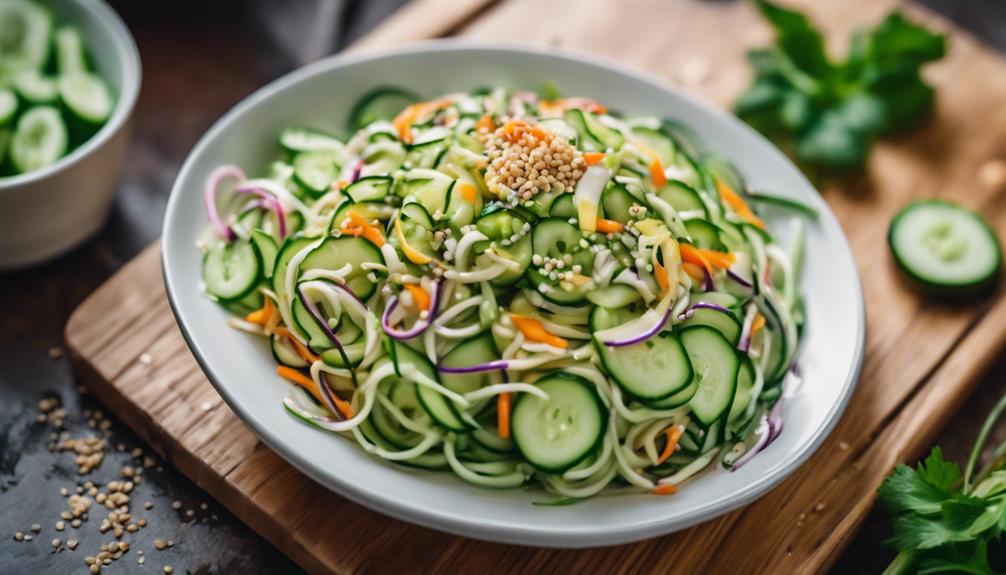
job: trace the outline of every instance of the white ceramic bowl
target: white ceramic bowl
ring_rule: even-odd
[[[163,262],[169,298],[193,353],[225,400],[268,446],[319,483],[366,506],[404,520],[471,537],[536,546],[580,547],[616,544],[660,535],[704,521],[754,500],[798,467],[824,439],[842,412],[860,371],[864,338],[864,305],[856,268],[840,226],[812,186],[777,149],[733,117],[614,62],[519,48],[436,41],[378,54],[350,55],[324,60],[287,75],[249,97],[218,121],[191,152],[172,190],[163,232]],[[530,505],[545,495],[521,489],[499,491],[470,486],[451,474],[410,470],[370,458],[353,442],[309,428],[286,414],[280,403],[288,388],[274,373],[274,361],[263,341],[226,327],[227,313],[199,293],[200,257],[194,239],[207,225],[200,193],[207,174],[220,163],[236,163],[252,174],[262,173],[278,151],[275,142],[279,128],[289,124],[306,124],[343,132],[348,109],[359,96],[377,85],[398,84],[428,97],[489,84],[534,89],[546,81],[556,84],[563,93],[590,96],[625,113],[676,117],[688,122],[711,148],[733,159],[757,188],[777,191],[815,206],[822,213],[818,223],[809,226],[805,282],[808,323],[798,361],[806,380],[802,392],[785,405],[785,428],[778,440],[737,472],[711,472],[685,485],[675,496],[659,498],[647,494],[597,498],[568,507],[546,508]]]
[[[140,88],[141,74],[139,54],[129,31],[115,12],[101,0],[63,0],[51,3],[55,24],[73,24],[79,28],[98,73],[108,84],[116,99],[115,109],[107,123],[85,143],[57,162],[40,170],[20,175],[0,178],[0,270],[18,268],[56,256],[79,244],[98,230],[105,221],[115,193],[124,159],[131,126],[131,114]]]

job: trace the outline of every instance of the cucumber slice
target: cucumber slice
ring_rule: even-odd
[[[619,184],[609,184],[602,194],[601,199],[603,214],[606,219],[614,220],[620,222],[627,222],[631,217],[629,210],[634,204],[638,203],[633,195],[623,186]]]
[[[712,153],[706,153],[701,156],[700,161],[707,172],[717,180],[728,186],[733,191],[739,194],[743,193],[747,188],[745,181],[742,175],[733,163],[733,162],[721,155]]]
[[[297,126],[292,126],[283,129],[278,137],[279,145],[287,151],[296,154],[306,152],[330,152],[339,155],[341,159],[345,153],[345,145],[331,135],[314,129]]]
[[[578,214],[573,202],[573,194],[566,193],[559,196],[552,204],[549,209],[549,215],[555,217],[566,219],[577,217]]]
[[[348,263],[352,266],[352,271],[345,276],[347,288],[361,300],[367,300],[377,289],[376,283],[366,277],[370,272],[361,265],[367,263],[384,264],[384,258],[379,249],[367,239],[352,237],[340,237],[338,238],[329,238],[307,255],[299,267],[301,271],[317,268],[331,270],[339,270]]]
[[[358,130],[376,121],[392,119],[407,106],[415,102],[419,101],[419,97],[407,90],[395,87],[379,87],[367,93],[359,99],[350,112],[349,121],[350,128],[354,131]]]
[[[299,153],[293,160],[294,172],[293,179],[313,197],[319,197],[329,191],[339,172],[338,154],[330,151],[312,151]]]
[[[18,110],[18,100],[14,93],[8,89],[0,88],[0,128],[12,124],[15,116]],[[0,157],[2,157],[3,150],[0,148]]]
[[[407,219],[429,230],[435,229],[433,220],[429,214],[423,206],[417,202],[413,202],[402,207],[400,217],[403,221],[403,225]]]
[[[599,121],[597,117],[590,113],[573,107],[565,112],[564,119],[578,134],[581,147],[589,151],[597,151],[604,152],[610,149],[618,150],[624,143],[624,136],[618,131],[608,127]]]
[[[292,259],[297,254],[315,242],[317,240],[299,236],[292,236],[287,238],[281,246],[277,254],[273,268],[272,281],[272,287],[273,291],[277,296],[277,300],[281,302],[287,297],[286,282],[287,270]]]
[[[683,328],[701,325],[712,327],[718,331],[733,345],[737,345],[742,329],[742,323],[730,312],[724,312],[719,310],[706,308],[697,308],[690,310],[690,317],[681,322],[680,326]]]
[[[708,249],[723,252],[728,250],[721,240],[722,230],[717,226],[705,220],[699,219],[694,219],[685,221],[686,231],[693,241],[692,243],[699,248]]]
[[[514,405],[511,417],[511,430],[514,443],[524,458],[537,469],[550,473],[557,473],[567,470],[582,461],[598,448],[603,437],[606,424],[606,415],[596,391],[590,383],[582,378],[564,373],[550,373],[537,380],[536,386],[549,396],[548,400],[529,394],[520,394]]]
[[[366,202],[354,203],[349,200],[345,200],[335,211],[329,225],[329,234],[341,228],[343,224],[349,216],[350,213],[354,213],[362,217],[368,221],[377,220],[383,221],[390,219],[394,212],[394,208],[383,202]]]
[[[656,153],[664,166],[668,166],[672,165],[676,156],[676,150],[673,140],[663,133],[657,130],[641,126],[632,128],[632,134],[642,142],[647,147]]]
[[[293,345],[288,338],[273,335],[270,339],[272,353],[277,362],[282,365],[295,368],[304,368],[308,367],[308,362],[299,355]]]
[[[353,343],[343,343],[341,338],[340,338],[346,358],[343,358],[343,354],[328,341],[325,350],[321,352],[321,358],[324,363],[333,367],[340,368],[354,368],[359,365],[363,359],[366,348],[366,342],[361,340]],[[350,365],[345,364],[347,359]]]
[[[507,270],[499,276],[491,281],[492,285],[502,287],[513,285],[523,277],[531,262],[533,251],[531,236],[522,231],[526,221],[515,212],[508,210],[499,210],[483,216],[476,222],[477,229],[491,240],[497,242],[497,252],[520,265],[518,270]],[[517,241],[508,246],[501,245],[501,241],[512,237],[516,234],[523,234]],[[488,256],[479,256],[475,262],[480,265],[492,265]]]
[[[371,415],[368,419],[372,424],[375,431],[388,442],[399,449],[408,449],[413,447],[423,440],[423,436],[402,426],[395,417],[386,410],[381,402],[375,402]],[[393,404],[409,414],[419,408],[415,390],[415,384],[402,380],[389,379],[379,383],[379,389],[391,398],[396,397],[404,402],[408,401],[409,407],[404,409],[403,404],[392,399]],[[406,394],[411,397],[406,398]]]
[[[550,217],[538,221],[533,230],[532,237],[533,253],[548,258],[556,258],[564,261],[564,269],[568,269],[575,265],[581,265],[584,274],[589,273],[593,265],[594,253],[588,249],[582,248],[580,242],[583,238],[579,229],[566,220]],[[532,267],[529,272],[532,281],[546,299],[561,305],[574,305],[584,301],[591,286],[565,286],[553,281],[541,273],[538,268]],[[540,288],[542,284],[546,285],[544,291]]]
[[[669,331],[663,331],[650,339],[633,345],[620,347],[610,347],[595,339],[595,346],[605,370],[631,397],[650,402],[665,399],[688,387],[693,377],[692,366],[681,342],[675,334]]]
[[[427,386],[416,384],[416,394],[420,404],[435,422],[441,426],[453,431],[464,431],[468,429],[468,425],[462,420],[456,407],[452,401],[437,391]],[[435,381],[440,382],[439,374],[427,357],[402,343],[392,340],[390,344],[394,347],[397,364],[404,366],[408,365]],[[403,373],[409,371],[403,367]]]
[[[259,259],[250,242],[238,240],[230,243],[216,243],[206,252],[203,259],[202,274],[207,293],[223,303],[242,299],[256,288],[261,278],[261,270]]]
[[[427,212],[433,216],[434,221],[442,219],[450,200],[450,193],[456,181],[452,178],[440,172],[433,170],[415,169],[404,173],[401,177],[396,192],[404,198],[413,198],[420,203]]]
[[[88,67],[86,54],[80,33],[76,28],[69,26],[63,26],[56,31],[54,40],[56,51],[57,72],[64,75],[87,71]]]
[[[728,416],[728,421],[734,421],[745,412],[750,402],[755,380],[755,373],[752,360],[749,355],[743,354],[741,358],[741,364],[737,379],[737,386],[733,401]]]
[[[695,326],[683,329],[680,336],[692,366],[699,386],[688,405],[696,419],[707,428],[730,409],[735,393],[740,363],[735,347],[717,330],[708,326]]]
[[[251,241],[259,257],[262,268],[263,275],[267,280],[272,278],[273,271],[278,251],[278,247],[275,239],[269,234],[258,228],[252,230],[251,237]]]
[[[52,15],[37,3],[26,0],[6,0],[0,3],[0,83],[24,69],[39,69],[45,64],[49,56]]]
[[[348,195],[353,202],[380,201],[386,197],[392,185],[392,178],[388,176],[369,176],[358,180],[344,189],[344,193]]]
[[[978,214],[958,204],[943,200],[927,199],[911,202],[897,214],[891,223],[888,234],[888,242],[898,267],[913,281],[927,290],[948,295],[973,293],[989,286],[998,278],[1002,265],[1002,253],[999,240],[985,219]]]
[[[413,144],[406,153],[405,162],[410,168],[433,168],[438,165],[440,160],[447,151],[449,146],[449,141],[445,138],[439,139]]]
[[[635,288],[621,284],[613,284],[609,286],[591,291],[586,294],[586,298],[593,304],[607,308],[622,308],[642,299],[641,294]]]
[[[44,77],[37,69],[29,69],[21,72],[13,78],[13,88],[24,101],[31,105],[48,104],[55,102],[58,95],[57,83],[55,79]]]
[[[41,106],[30,109],[21,116],[11,141],[9,154],[14,170],[18,173],[30,172],[54,163],[64,155],[67,149],[67,129],[58,111],[51,106]]]
[[[86,72],[79,72],[71,74],[61,75],[57,82],[60,99],[72,117],[87,124],[94,125],[103,124],[111,115],[114,105],[114,101],[104,81],[97,76]]]
[[[456,346],[440,360],[440,364],[446,367],[462,367],[486,363],[500,358],[500,354],[496,346],[491,333],[487,331],[463,341]],[[480,373],[461,374],[445,373],[441,375],[442,383],[449,389],[463,395],[476,390],[491,383],[495,372],[482,372]],[[472,406],[471,411],[478,412],[478,406]]]
[[[684,182],[676,180],[669,180],[657,193],[658,197],[669,203],[677,212],[690,211],[702,211],[708,218],[708,212],[704,202],[696,190]]]

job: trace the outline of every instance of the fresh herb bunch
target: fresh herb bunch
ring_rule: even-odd
[[[993,427],[1006,409],[1005,395],[988,416],[973,447],[963,474],[959,465],[945,460],[939,447],[934,447],[929,456],[914,469],[900,464],[878,489],[879,500],[892,512],[894,535],[890,541],[900,552],[885,571],[885,575],[908,573],[932,574],[945,573],[998,574],[990,566],[987,553],[989,544],[998,539],[1006,528],[1006,441],[997,447],[989,463],[975,475],[976,464]]]
[[[907,20],[900,11],[894,11],[873,30],[858,30],[852,34],[849,52],[843,61],[835,62],[828,57],[821,32],[801,13],[783,8],[764,0],[754,2],[777,33],[775,43],[771,48],[751,50],[747,57],[755,72],[754,82],[735,103],[736,113],[757,129],[791,149],[798,159],[810,167],[838,170],[862,167],[874,138],[911,125],[932,109],[935,91],[920,76],[922,65],[941,59],[946,53],[946,38]]]

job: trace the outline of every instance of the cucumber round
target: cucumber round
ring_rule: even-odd
[[[704,325],[712,327],[718,330],[732,345],[736,345],[739,340],[741,332],[743,327],[739,319],[731,312],[725,312],[720,310],[707,308],[696,308],[689,311],[691,316],[681,322],[680,327],[684,328],[699,325]]]
[[[511,430],[514,443],[526,461],[538,469],[550,473],[558,473],[571,468],[582,461],[597,449],[603,437],[606,424],[606,413],[592,384],[580,377],[560,372],[547,374],[538,380],[535,385],[550,396],[548,400],[529,394],[520,395],[514,405],[511,416]]]
[[[58,29],[54,36],[54,44],[56,48],[56,57],[57,69],[60,74],[71,74],[87,70],[87,58],[82,39],[78,30],[70,26],[63,26]]]
[[[326,133],[314,129],[295,126],[291,126],[282,130],[278,139],[280,146],[289,152],[296,153],[325,151],[335,153],[341,153],[345,150],[343,143]]]
[[[579,229],[564,219],[549,217],[538,221],[532,232],[532,243],[533,253],[547,258],[568,259],[563,269],[569,269],[574,265],[581,264],[584,275],[590,274],[593,265],[594,253],[580,246],[580,242],[583,237]],[[540,285],[544,284],[546,289],[540,293],[547,299],[560,305],[575,305],[586,300],[586,295],[591,288],[587,286],[578,286],[568,289],[544,275],[544,269],[532,266],[529,270],[529,275],[535,287],[541,290]]]
[[[380,250],[367,239],[352,237],[340,237],[338,238],[329,238],[307,255],[300,266],[300,270],[319,269],[337,270],[343,267],[348,263],[352,266],[352,270],[345,278],[347,288],[361,300],[367,300],[377,289],[377,283],[367,278],[369,271],[361,266],[365,263],[384,264],[384,259]]]
[[[436,423],[445,428],[454,431],[464,431],[468,429],[468,425],[461,417],[458,410],[453,401],[437,391],[427,386],[416,384],[416,395],[422,407]],[[414,350],[407,345],[396,341],[392,341],[395,351],[395,360],[399,365],[408,364],[434,381],[440,382],[441,378],[433,365],[425,355]],[[408,372],[404,368],[403,373]]]
[[[983,217],[962,206],[945,200],[927,199],[912,202],[900,211],[891,222],[888,235],[888,242],[898,267],[910,278],[925,289],[950,295],[973,293],[989,286],[998,278],[1002,265],[1002,254],[999,239]]]
[[[407,90],[395,87],[379,87],[369,92],[360,98],[354,106],[350,113],[349,123],[352,130],[358,130],[376,121],[392,119],[407,106],[419,100],[418,96]]]
[[[55,102],[58,95],[57,83],[55,79],[44,77],[38,70],[32,69],[28,69],[23,71],[13,78],[13,87],[19,96],[26,102],[31,105],[48,104]]]
[[[257,286],[261,276],[261,269],[259,258],[250,242],[241,240],[228,243],[217,243],[208,249],[203,260],[202,275],[207,293],[220,301],[228,302],[241,299],[253,291]]]
[[[681,331],[681,339],[694,370],[697,383],[697,389],[689,401],[689,406],[695,418],[706,428],[730,410],[735,393],[740,363],[737,352],[731,343],[717,330],[708,326],[692,326]]]
[[[72,117],[87,124],[94,125],[103,124],[111,115],[114,105],[114,100],[104,81],[97,76],[86,72],[78,72],[60,76],[57,84],[60,99]]]
[[[328,151],[312,151],[298,154],[293,160],[294,172],[294,180],[314,197],[319,197],[329,191],[339,172],[338,157],[335,153]]]
[[[26,111],[20,118],[10,144],[9,156],[16,172],[24,173],[40,169],[55,162],[65,154],[68,140],[67,129],[58,111],[51,106],[39,106]]]
[[[645,341],[633,345],[618,347],[610,347],[595,339],[595,346],[605,371],[630,395],[643,401],[651,402],[665,399],[688,387],[693,377],[692,365],[679,338],[670,331],[663,331]]]
[[[14,92],[8,89],[0,88],[0,127],[13,123],[14,117],[18,110],[18,100]],[[2,149],[0,149],[0,155],[2,155]]]
[[[0,3],[0,83],[10,78],[18,72],[25,69],[39,69],[45,64],[49,56],[52,21],[51,13],[36,3],[28,0],[6,0]]]

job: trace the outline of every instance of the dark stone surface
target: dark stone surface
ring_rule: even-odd
[[[50,359],[49,349],[60,346],[62,328],[71,310],[105,279],[158,235],[167,195],[178,168],[191,146],[219,115],[256,88],[294,67],[294,59],[268,39],[254,2],[116,2],[115,6],[130,27],[140,48],[144,69],[144,83],[137,109],[133,143],[112,218],[97,238],[58,260],[30,270],[0,276],[0,387],[0,574],[86,573],[83,557],[96,554],[101,543],[113,540],[111,534],[99,534],[97,528],[106,511],[97,509],[80,529],[56,532],[54,526],[67,502],[58,494],[61,486],[73,491],[80,480],[71,453],[50,453],[47,448],[52,427],[36,422],[36,403],[44,397],[57,397],[69,412],[65,427],[74,438],[90,432],[84,411],[102,409],[95,400],[76,394],[76,384],[64,358]],[[149,526],[122,539],[130,542],[130,552],[103,572],[118,573],[161,573],[163,565],[172,565],[177,573],[297,573],[297,567],[213,501],[195,485],[169,467],[146,469],[141,485],[131,494],[133,518],[146,517]],[[962,461],[988,407],[1004,390],[1005,363],[1000,363],[964,408],[949,424],[939,440],[951,457]],[[1006,4],[996,0],[927,0],[923,3],[947,15],[999,49],[1006,49]],[[861,533],[835,568],[834,573],[879,573],[894,554],[880,543],[889,535],[885,513],[874,510]],[[122,466],[136,464],[129,452],[143,444],[116,421],[107,440],[111,447],[102,466],[86,478],[102,484],[115,479]],[[336,46],[349,40],[402,0],[346,2],[341,13],[350,20],[334,35]],[[52,553],[52,538],[80,540],[77,550]],[[34,522],[43,527],[32,542],[14,542],[14,531],[28,532]],[[165,551],[154,551],[154,539],[173,539],[177,545]],[[141,568],[136,562],[142,549],[147,563]],[[172,509],[172,501],[181,501],[181,510]],[[151,510],[142,509],[145,501],[154,502]],[[126,451],[114,450],[120,442]]]

